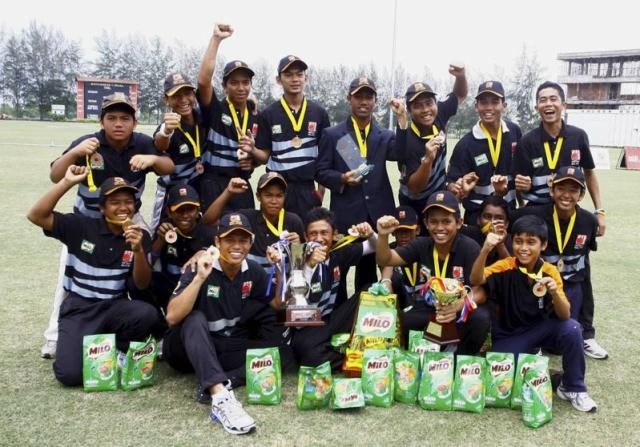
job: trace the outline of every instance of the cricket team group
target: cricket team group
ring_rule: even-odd
[[[606,360],[607,352],[596,342],[589,253],[597,248],[596,238],[605,234],[605,215],[586,131],[563,122],[565,95],[561,85],[546,81],[536,89],[535,104],[541,124],[523,136],[518,125],[503,118],[508,99],[499,80],[481,83],[473,100],[479,121],[456,143],[447,166],[446,125],[468,93],[464,66],[449,65],[454,81],[452,93],[441,99],[425,81],[409,85],[404,98],[389,101],[397,122],[395,132],[381,128],[372,115],[377,105],[376,84],[364,74],[344,88],[351,115],[333,126],[320,103],[304,95],[308,65],[293,54],[279,60],[276,79],[283,96],[272,104],[260,104],[251,94],[253,71],[244,61],[234,60],[225,65],[220,86],[212,83],[219,45],[234,32],[230,25],[215,25],[195,84],[183,73],[169,73],[164,84],[164,101],[170,111],[151,137],[136,131],[136,108],[129,98],[119,92],[103,98],[99,132],[77,138],[50,166],[52,188],[31,207],[27,219],[63,244],[53,310],[41,355],[54,360],[54,375],[64,386],[82,385],[83,336],[115,332],[117,349],[126,352],[130,341],[143,341],[151,335],[162,340],[162,357],[176,371],[196,373],[198,400],[211,405],[211,418],[233,434],[248,433],[257,425],[231,391],[245,384],[245,350],[277,346],[284,370],[300,365],[316,366],[329,361],[334,369],[340,368],[344,356],[329,344],[333,334],[351,332],[360,292],[379,281],[397,296],[404,339],[410,330],[423,330],[432,318],[443,324],[456,321],[468,305],[463,298],[445,306],[425,299],[423,286],[433,278],[451,278],[469,287],[475,308],[460,325],[456,354],[477,355],[489,337],[495,352],[536,353],[540,348],[562,356],[563,371],[557,373],[556,394],[582,412],[597,410],[585,386],[585,356]],[[309,287],[308,302],[318,307],[324,326],[287,328],[280,319],[289,260],[278,246],[306,241],[311,248],[304,260],[304,275]],[[152,171],[158,175],[153,215],[147,221],[139,213],[146,175]],[[57,212],[58,201],[77,185],[73,213]],[[400,176],[397,203],[389,180],[396,161]],[[267,165],[254,192],[250,181],[256,166]],[[578,206],[588,190],[596,212]],[[347,272],[355,267],[355,283],[347,286]],[[325,193],[329,195],[330,209],[321,207]]]

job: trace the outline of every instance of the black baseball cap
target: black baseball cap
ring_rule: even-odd
[[[170,189],[168,193],[166,206],[173,212],[182,206],[187,205],[193,205],[199,208],[200,204],[199,196],[196,190],[191,185],[177,185]]]
[[[115,92],[103,98],[101,106],[101,118],[108,110],[108,109],[116,105],[122,104],[123,105],[130,109],[131,113],[135,115],[136,111],[136,108],[134,104],[127,95],[121,92]]]
[[[284,57],[279,61],[278,68],[278,75],[292,66],[297,66],[303,70],[307,70],[308,66],[303,60],[294,55],[289,55]]]
[[[99,194],[99,199],[102,203],[106,198],[108,196],[120,190],[127,190],[131,192],[135,195],[139,191],[137,187],[133,186],[121,177],[109,177],[101,184]]]
[[[248,219],[244,214],[240,213],[230,213],[223,216],[219,222],[217,236],[221,238],[225,237],[234,231],[243,231],[253,237],[254,235],[250,223]]]
[[[169,74],[165,80],[164,85],[164,94],[167,96],[171,96],[183,88],[189,88],[195,90],[196,88],[194,84],[190,81],[188,77],[179,72]]]
[[[393,216],[398,220],[400,224],[397,228],[402,228],[413,229],[417,228],[418,224],[418,217],[415,211],[412,207],[406,206],[398,206],[394,211]]]
[[[349,86],[349,95],[353,95],[363,88],[371,89],[373,93],[377,95],[377,92],[375,84],[371,79],[365,76],[361,76],[352,80]]]
[[[451,192],[447,190],[441,190],[443,191],[438,191],[430,195],[428,199],[425,207],[422,212],[425,215],[428,209],[434,207],[438,207],[455,214],[458,218],[460,216],[460,212],[459,203],[455,195]]]
[[[233,72],[237,70],[243,70],[247,72],[251,79],[255,74],[253,70],[249,68],[249,67],[245,62],[238,60],[233,60],[225,65],[223,76],[223,81],[226,81]]]
[[[286,190],[287,186],[287,183],[283,176],[277,172],[272,171],[262,175],[258,180],[257,189],[259,191],[269,184],[270,182],[277,181],[281,183]]]
[[[479,85],[478,92],[475,98],[476,99],[481,95],[486,93],[491,94],[500,98],[505,99],[505,91],[503,86],[501,82],[497,81],[485,81]]]
[[[409,103],[415,100],[419,96],[423,94],[432,96],[436,97],[436,94],[430,85],[422,82],[415,82],[409,86],[405,94],[406,102]]]
[[[564,181],[571,180],[579,184],[581,188],[585,188],[585,178],[584,173],[581,167],[564,166],[558,169],[553,178],[552,183],[556,184]]]

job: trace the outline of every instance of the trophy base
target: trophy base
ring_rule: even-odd
[[[311,327],[324,326],[325,322],[322,320],[320,310],[318,307],[309,305],[293,305],[287,307],[285,313],[285,320],[284,325],[288,327]]]
[[[424,331],[423,337],[439,345],[446,345],[460,342],[460,334],[455,322],[447,323],[439,323],[431,319]]]

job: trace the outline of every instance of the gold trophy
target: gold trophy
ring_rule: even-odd
[[[459,299],[464,297],[467,293],[464,286],[459,280],[451,278],[432,278],[429,282],[428,286],[434,298],[434,301],[441,305],[450,305]],[[435,311],[432,315],[428,324],[424,331],[424,338],[440,345],[445,345],[460,342],[460,336],[458,328],[455,321],[447,323],[441,323],[436,320],[436,314]]]

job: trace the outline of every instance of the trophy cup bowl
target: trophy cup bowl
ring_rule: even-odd
[[[315,305],[308,303],[307,299],[310,292],[310,286],[304,275],[304,267],[307,255],[307,244],[291,243],[288,252],[291,268],[290,277],[286,284],[286,291],[285,293],[287,297],[285,309],[285,326],[292,327],[322,326],[326,323],[322,320],[320,309]]]
[[[436,312],[431,315],[430,321],[424,331],[424,338],[440,345],[445,345],[460,342],[460,335],[455,320],[448,323],[441,323],[436,320]],[[452,303],[464,296],[465,290],[463,284],[456,279],[450,278],[442,278],[441,280],[437,279],[430,283],[430,288],[436,302],[441,305],[447,305]]]

